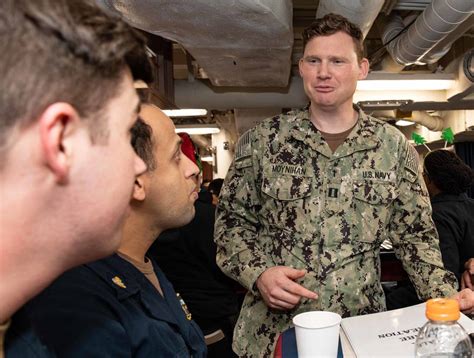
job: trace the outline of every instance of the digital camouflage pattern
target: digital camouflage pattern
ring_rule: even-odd
[[[221,193],[217,216],[215,239],[218,247],[217,260],[223,271],[249,289],[234,334],[233,348],[239,356],[260,357],[271,357],[279,333],[290,327],[292,317],[298,313],[311,310],[327,310],[339,313],[344,317],[377,312],[385,310],[385,298],[381,287],[379,251],[381,243],[387,238],[391,240],[397,256],[410,276],[422,299],[455,294],[457,285],[454,275],[443,268],[437,235],[431,217],[431,208],[427,191],[418,171],[418,154],[397,129],[360,111],[358,122],[344,143],[333,153],[310,121],[308,110],[287,113],[265,121],[243,135],[239,141],[235,159],[230,169]],[[309,271],[298,283],[319,294],[319,299],[312,301],[305,299],[293,310],[285,312],[268,309],[256,288],[256,280],[268,267],[283,265]]]

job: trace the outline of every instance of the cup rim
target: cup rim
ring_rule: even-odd
[[[310,329],[319,329],[332,327],[341,324],[342,317],[338,313],[327,311],[308,311],[298,314],[293,317],[292,321],[295,327]],[[326,323],[319,325],[313,323],[309,324],[303,321],[307,316],[314,314],[314,313],[323,314],[325,319],[329,320],[329,323]]]

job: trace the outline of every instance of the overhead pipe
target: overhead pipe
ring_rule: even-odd
[[[421,111],[412,111],[412,118],[406,118],[404,119],[421,125],[432,131],[442,131],[444,128],[444,119],[439,116],[430,116],[427,112]]]
[[[450,37],[450,41],[446,45],[443,51],[438,51],[434,54],[433,50],[439,42],[443,40],[461,24],[468,19],[474,10],[474,1],[470,0],[433,0],[406,32],[392,41],[387,45],[387,49],[392,58],[399,64],[405,66],[413,64],[423,64],[434,63],[448,51],[453,42],[463,34],[459,32],[457,37]],[[385,45],[398,33],[403,29],[399,17],[394,17],[388,24],[384,31],[383,37]]]
[[[424,111],[412,111],[411,117],[407,117],[401,118],[397,117],[395,110],[376,110],[370,114],[378,118],[400,119],[421,125],[432,131],[442,131],[444,128],[444,120],[442,117],[434,115],[433,116]]]

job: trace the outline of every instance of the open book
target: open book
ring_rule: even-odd
[[[373,357],[414,357],[415,351],[415,342],[418,332],[427,321],[425,314],[425,303],[405,308],[378,313],[352,317],[344,318],[341,323],[341,329],[345,335],[355,356],[360,358]],[[466,316],[462,314],[458,322],[465,328],[468,333],[474,333],[474,322]]]

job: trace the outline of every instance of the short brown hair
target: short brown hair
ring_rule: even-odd
[[[131,144],[136,153],[144,162],[147,166],[147,171],[154,171],[156,168],[156,162],[154,149],[155,145],[155,142],[153,138],[153,130],[151,126],[146,123],[143,119],[139,117],[131,129]]]
[[[323,17],[315,20],[313,23],[304,30],[302,35],[303,39],[303,52],[307,44],[312,38],[320,36],[328,36],[340,31],[345,33],[352,37],[356,53],[359,61],[361,61],[364,56],[363,35],[359,27],[351,22],[346,18],[340,15],[332,13],[329,13]]]
[[[57,102],[67,102],[77,110],[81,118],[88,119],[93,115],[99,119],[89,126],[92,138],[100,136],[107,132],[106,121],[102,120],[102,112],[110,99],[114,98],[119,92],[126,70],[130,70],[134,79],[141,79],[148,83],[151,79],[151,68],[146,54],[145,43],[142,36],[119,18],[112,18],[91,1],[85,0],[0,0],[0,75],[1,79],[0,96],[0,149],[5,146],[9,130],[15,126],[27,126],[50,105]]]

